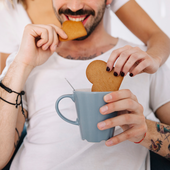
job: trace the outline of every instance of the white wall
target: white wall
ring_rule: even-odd
[[[170,0],[136,0],[136,1],[150,16],[159,27],[170,37]],[[113,19],[112,28],[113,32],[112,35],[116,37],[120,37],[132,42],[139,44],[142,44],[142,42],[131,33],[119,20],[115,15],[116,14],[112,14]],[[170,67],[170,57],[167,62]]]

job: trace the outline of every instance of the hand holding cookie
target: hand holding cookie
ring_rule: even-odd
[[[128,74],[129,71],[129,76],[133,77],[134,76],[138,74],[143,72],[150,73],[150,74],[154,73],[158,70],[159,66],[159,63],[157,59],[151,56],[146,52],[142,50],[138,47],[134,47],[127,45],[125,46],[117,49],[113,51],[111,55],[108,60],[107,65],[110,69],[110,71],[113,67],[113,64],[115,69],[115,74],[124,76]]]
[[[93,93],[95,91],[117,91],[119,88],[123,79],[123,77],[121,76],[117,76],[117,77],[113,75],[114,69],[111,71],[110,72],[106,71],[107,63],[101,60],[96,60],[92,62],[88,65],[88,66],[86,70],[86,75],[89,81],[93,84],[92,89]]]
[[[15,58],[17,62],[24,63],[25,65],[29,65],[33,67],[40,65],[46,62],[51,55],[52,55],[54,51],[56,51],[59,42],[58,37],[58,35],[64,38],[67,38],[67,36],[62,29],[52,24],[48,25],[44,25],[28,24],[25,28],[23,34],[22,40],[19,51],[16,58]]]
[[[59,40],[62,41],[67,41],[76,39],[87,35],[86,29],[85,29],[83,24],[80,20],[79,22],[75,21],[67,20],[69,21],[65,21],[62,26],[62,30],[66,33],[68,37],[67,39],[63,39],[63,38],[59,36]]]

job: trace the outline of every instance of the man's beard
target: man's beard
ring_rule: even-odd
[[[100,9],[99,9],[95,18],[94,17],[94,21],[91,25],[90,23],[90,26],[86,27],[85,28],[87,32],[87,35],[83,37],[76,39],[75,40],[77,41],[84,40],[89,37],[99,24],[103,18],[105,10],[106,4],[107,3],[103,3],[103,4]],[[74,16],[79,15],[90,15],[95,16],[95,11],[93,10],[85,10],[81,9],[75,12],[73,12],[69,9],[61,9],[60,7],[58,14],[56,11],[54,7],[53,6],[54,11],[56,15],[56,16],[61,24],[63,23],[62,19],[60,17],[61,14],[63,14],[67,16],[69,15],[73,16],[76,15]]]

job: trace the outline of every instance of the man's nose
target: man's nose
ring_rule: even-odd
[[[84,5],[82,1],[83,0],[69,0],[67,4],[67,9],[68,7],[71,11],[75,12],[81,9],[83,9]]]

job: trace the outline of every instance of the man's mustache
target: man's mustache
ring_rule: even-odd
[[[93,10],[85,10],[81,9],[75,12],[74,12],[69,9],[61,9],[60,7],[59,12],[60,16],[62,14],[69,15],[73,15],[71,16],[76,15],[91,15],[95,16],[95,11]]]

